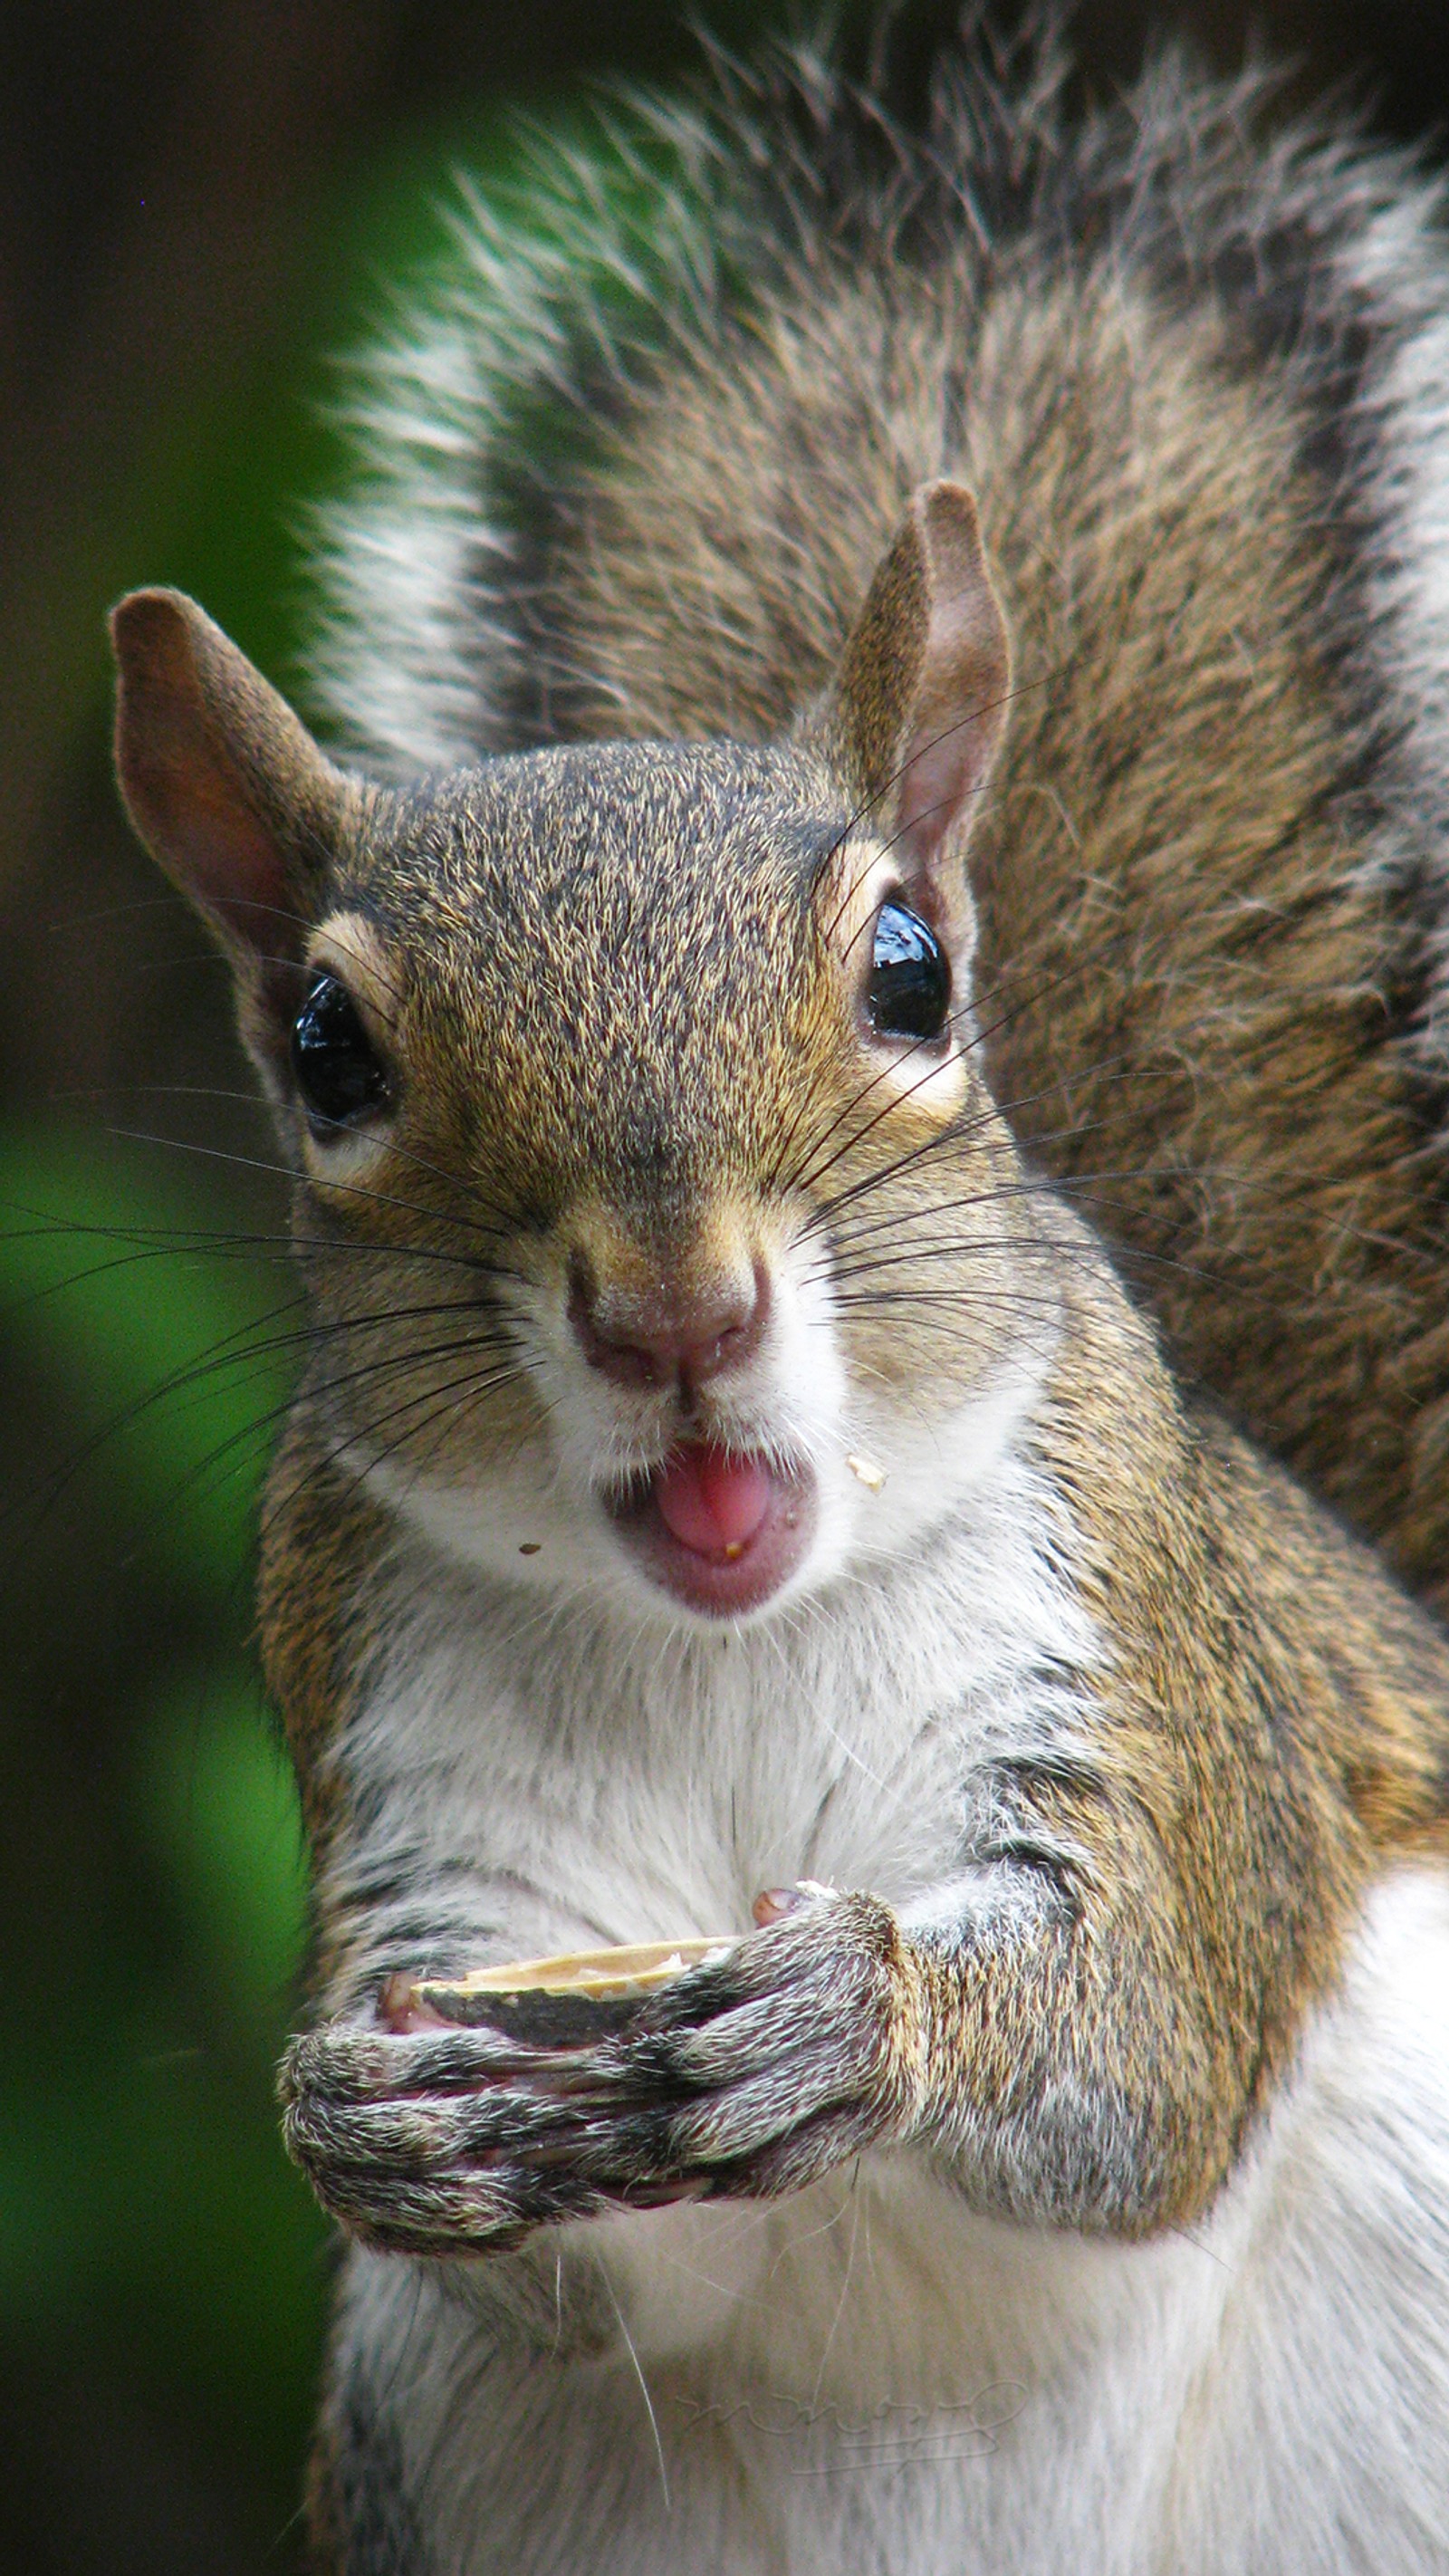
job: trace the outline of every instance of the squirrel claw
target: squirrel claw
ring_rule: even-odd
[[[766,1929],[809,1904],[823,1898],[836,1896],[837,1890],[823,1883],[808,1878],[790,1885],[762,1890],[755,1899],[752,1908],[752,1918],[757,1927]]]
[[[405,1972],[397,1972],[389,1977],[378,1998],[377,2017],[381,2025],[395,2035],[404,2035],[423,2029],[442,2029],[449,2026],[436,2008],[420,1999],[414,1978]]]

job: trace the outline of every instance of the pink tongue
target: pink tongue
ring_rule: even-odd
[[[701,1554],[738,1554],[759,1529],[770,1506],[771,1484],[767,1471],[757,1464],[733,1458],[701,1444],[676,1452],[660,1470],[653,1490],[660,1514],[671,1533],[684,1545]]]

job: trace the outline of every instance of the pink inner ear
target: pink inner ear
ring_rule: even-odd
[[[894,837],[910,865],[928,872],[944,837],[988,780],[1004,725],[1008,664],[1004,627],[982,567],[982,597],[970,600],[971,614],[963,618],[960,599],[933,605],[918,689],[902,761]]]
[[[199,610],[173,593],[133,593],[114,613],[113,630],[120,675],[116,737],[117,766],[126,802],[143,837],[177,884],[206,913],[232,953],[261,959],[298,951],[301,933],[286,852],[262,794],[226,740],[217,705],[262,746],[279,728],[269,721],[270,692]],[[305,744],[301,730],[277,700],[283,722]]]
[[[304,932],[283,855],[274,832],[252,808],[230,764],[209,745],[200,757],[170,769],[165,788],[172,820],[166,844],[174,873],[193,900],[211,915],[232,940],[263,957],[299,955]]]
[[[255,808],[232,761],[215,738],[193,687],[124,687],[117,743],[118,766],[127,802],[146,839],[178,885],[210,917],[229,945],[265,956],[297,952],[300,934],[286,863],[275,832]]]
[[[942,479],[916,493],[894,553],[913,546],[918,598],[924,590],[924,613],[896,615],[896,652],[915,646],[914,682],[899,750],[894,839],[910,872],[928,878],[943,841],[968,804],[986,785],[1003,730],[1010,667],[1006,627],[986,565],[974,501],[962,485]]]
[[[971,756],[967,738],[981,734],[981,718],[955,719],[936,736],[924,731],[908,750],[904,762],[893,844],[914,867],[927,870],[942,840],[971,795],[983,781],[990,757]]]

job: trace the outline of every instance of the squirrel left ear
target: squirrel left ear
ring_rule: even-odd
[[[900,855],[903,875],[931,880],[942,843],[990,775],[1004,727],[1010,668],[1006,625],[987,569],[974,501],[964,487],[942,479],[919,488],[874,579],[850,639],[826,711],[827,739],[859,804],[873,809],[883,834]]]
[[[275,1068],[310,923],[316,919],[343,816],[356,797],[354,784],[328,761],[289,707],[196,603],[178,592],[158,589],[134,593],[122,600],[109,621],[120,676],[115,741],[120,784],[132,822],[160,864],[203,915],[235,968],[242,1035],[265,1073]]]

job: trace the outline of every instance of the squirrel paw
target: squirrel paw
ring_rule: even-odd
[[[638,2177],[676,2177],[702,2196],[765,2196],[796,2189],[869,2145],[905,2135],[914,2125],[923,2089],[924,2027],[917,1965],[888,1905],[866,1894],[837,1895],[810,1882],[797,1889],[770,1892],[756,1909],[766,1926],[719,1962],[688,1972],[660,1992],[615,2049],[597,2051],[591,2098],[578,2140],[580,2163],[613,2196],[624,2197]]]
[[[281,2070],[287,2144],[331,2212],[354,2233],[379,2248],[436,2256],[504,2248],[547,2222],[700,2197],[773,2195],[797,2188],[869,2145],[909,2132],[922,2092],[923,2020],[915,1962],[889,1908],[871,1896],[815,1893],[718,1962],[687,1971],[648,2003],[628,2029],[591,2048],[530,2048],[478,2027],[394,2034],[376,2025],[335,2024],[295,2041]]]
[[[586,2213],[598,2198],[548,2163],[547,2144],[555,2116],[551,2091],[565,2076],[563,2052],[524,2051],[489,2030],[447,2028],[397,2035],[378,2024],[335,2022],[292,2042],[278,2075],[285,2143],[329,2212],[355,2236],[380,2250],[435,2256],[507,2247],[536,2225]]]

